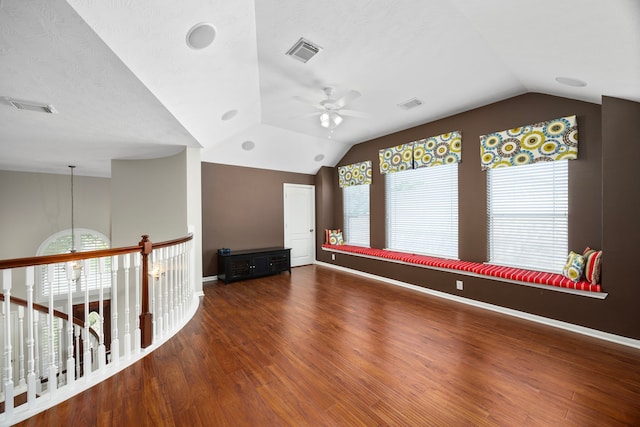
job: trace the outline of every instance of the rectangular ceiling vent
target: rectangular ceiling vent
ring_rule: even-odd
[[[301,37],[287,52],[286,54],[304,63],[308,61],[319,52],[322,48],[311,42]]]
[[[48,104],[38,103],[27,101],[23,101],[9,98],[5,98],[11,105],[17,109],[37,112],[41,112],[51,114],[58,113],[52,105]]]
[[[409,100],[402,103],[398,104],[398,107],[407,110],[417,107],[423,104],[423,101],[420,100],[416,98],[413,98]]]

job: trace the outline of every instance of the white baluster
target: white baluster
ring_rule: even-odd
[[[118,310],[117,297],[118,293],[117,286],[118,256],[114,256],[111,258],[112,272],[112,284],[111,297],[112,301],[111,310],[111,327],[112,331],[111,338],[112,336],[111,347],[111,362],[118,366],[120,357],[119,352],[118,321]]]
[[[57,365],[60,369],[59,382],[61,382],[63,378],[61,370],[63,365],[63,340],[64,336],[63,331],[63,319],[57,317],[55,318],[56,330],[56,340],[58,344],[56,351],[58,356],[58,363]]]
[[[89,287],[87,283],[86,273],[89,265],[86,259],[83,262],[83,268],[81,274],[81,281],[85,284],[84,307],[84,315],[83,352],[83,368],[84,376],[87,377],[92,371],[91,342],[90,338],[89,311]]]
[[[184,268],[183,263],[183,244],[180,244],[177,249],[176,266],[176,303],[175,301],[176,309],[175,307],[177,319],[182,319],[183,313],[183,297],[184,293],[183,284],[183,272]]]
[[[54,304],[53,294],[54,294],[53,280],[54,276],[54,265],[52,264],[47,265],[48,270],[47,279],[50,282],[48,287],[49,291],[48,323],[49,331],[48,354],[50,362],[48,372],[48,389],[52,396],[54,395],[57,389],[57,371],[55,349],[54,341],[55,339]]]
[[[34,268],[33,266],[26,267],[27,312],[27,355],[28,359],[27,364],[27,400],[28,406],[30,409],[35,402],[36,394],[36,376],[35,372],[36,368],[35,354],[34,343],[35,345],[34,334],[34,328],[37,323],[35,319],[33,307]]]
[[[73,346],[73,307],[72,298],[75,287],[75,282],[74,271],[72,262],[66,262],[67,284],[68,288],[67,297],[67,345],[68,343],[67,352],[67,364],[66,368],[67,374],[67,385],[73,384],[75,380],[75,361],[73,351],[74,351]]]
[[[40,321],[41,317],[41,313],[34,310],[33,312],[34,344],[34,355],[35,375],[36,379],[42,378],[42,374],[43,370],[42,368],[43,360],[41,356],[42,348],[40,344],[42,338],[41,333]]]
[[[149,291],[150,299],[150,311],[152,314],[152,335],[154,343],[157,339],[158,333],[157,325],[158,313],[159,309],[156,308],[156,300],[157,288],[159,285],[159,271],[156,270],[157,260],[160,251],[156,250],[150,254],[149,259],[151,263],[151,274],[150,293]]]
[[[0,304],[0,323],[2,326],[2,334],[0,334],[0,347],[3,349],[0,353],[0,397],[3,402],[4,398],[3,388],[4,382],[4,340],[5,336],[4,335],[5,321],[4,308],[4,304]]]
[[[141,253],[137,251],[134,255],[135,279],[136,283],[135,296],[135,319],[134,342],[134,348],[136,353],[139,353],[141,350],[141,340],[140,319],[141,309],[140,305],[141,293],[141,274],[140,270],[141,258]]]
[[[190,294],[189,289],[189,266],[188,249],[187,247],[188,243],[186,243],[183,251],[181,259],[182,267],[182,277],[181,281],[182,285],[182,292],[181,311],[183,317],[187,310],[187,302],[188,304]]]
[[[98,366],[101,371],[104,370],[106,363],[106,349],[104,341],[104,279],[105,270],[106,266],[104,257],[100,257],[98,260],[99,270],[99,312],[100,322],[98,354]]]
[[[19,344],[19,381],[18,383],[19,387],[23,387],[26,385],[25,378],[24,349],[24,307],[18,305],[18,316],[19,330],[18,334]]]
[[[76,359],[75,374],[76,378],[80,378],[81,374],[80,369],[80,335],[81,329],[78,325],[74,325],[75,345],[75,361]]]
[[[131,347],[130,324],[130,306],[129,296],[130,288],[129,284],[130,276],[129,278],[130,270],[130,254],[123,254],[123,264],[125,284],[125,298],[124,317],[125,315],[124,334],[123,338],[124,340],[124,354],[126,359],[129,359],[131,355]]]
[[[11,417],[14,407],[13,376],[11,362],[12,354],[11,341],[12,333],[10,323],[10,300],[12,281],[12,269],[5,269],[3,272],[3,280],[4,302],[3,306],[4,314],[4,324],[5,328],[4,335],[4,354],[3,358],[4,366],[3,378],[4,392],[5,408],[4,412],[6,417]]]
[[[168,290],[170,284],[169,280],[171,272],[169,271],[168,264],[169,260],[170,248],[162,248],[163,258],[163,265],[164,293],[163,318],[163,333],[166,334],[168,330],[169,318],[169,314],[168,301],[169,303]]]
[[[176,318],[175,320],[176,311],[174,306],[175,304],[175,292],[174,292],[176,284],[176,247],[172,246],[169,250],[170,254],[169,261],[169,272],[170,276],[169,285],[169,325],[172,331],[176,324]]]

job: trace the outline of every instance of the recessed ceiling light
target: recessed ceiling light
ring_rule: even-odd
[[[221,119],[225,121],[233,118],[237,115],[238,111],[239,110],[230,110],[226,112],[221,116]]]
[[[199,23],[192,27],[188,32],[186,38],[186,42],[189,47],[196,50],[204,49],[205,48],[212,44],[216,36],[216,29],[212,24],[208,23]]]
[[[247,140],[242,143],[242,148],[246,151],[250,151],[254,149],[255,147],[255,142],[251,141],[252,140]]]
[[[323,154],[319,154],[315,156],[314,159],[317,162],[319,162],[323,160],[325,156]]]
[[[556,77],[556,81],[564,85],[575,87],[583,87],[587,85],[587,83],[581,80],[573,78],[567,77]]]

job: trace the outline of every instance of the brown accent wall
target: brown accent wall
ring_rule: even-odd
[[[217,275],[217,249],[224,247],[239,250],[265,247],[280,246],[284,245],[284,218],[283,183],[314,185],[315,177],[310,175],[241,167],[202,162],[203,273],[204,278]]]
[[[634,168],[631,163],[640,157],[640,147],[636,135],[640,134],[640,110],[637,103],[605,97],[601,105],[541,94],[529,93],[356,145],[344,156],[339,166],[371,159],[374,166],[371,193],[371,246],[377,248],[385,247],[384,177],[378,171],[378,150],[384,148],[455,130],[462,131],[463,156],[459,168],[459,259],[481,262],[486,261],[487,234],[486,221],[486,179],[480,168],[479,137],[484,134],[572,114],[577,115],[579,130],[579,159],[569,161],[569,184],[570,188],[569,211],[569,249],[582,252],[585,247],[604,248],[603,287],[610,296],[602,300],[479,278],[339,254],[333,262],[329,253],[318,247],[316,259],[456,295],[640,340],[640,312],[636,309],[640,297],[640,288],[633,274],[633,246],[639,233],[633,221],[640,216],[640,210],[635,199],[640,189],[639,168]],[[341,208],[341,192],[335,180],[332,185],[335,196],[332,209],[337,213]],[[455,280],[464,280],[464,291],[456,291]],[[612,156],[622,152],[622,162]],[[335,227],[343,227],[338,215]],[[603,204],[603,186],[606,197]]]
[[[602,282],[609,294],[606,303],[607,311],[599,315],[601,324],[610,329],[619,330],[624,334],[640,339],[640,282],[637,271],[638,242],[640,241],[640,229],[637,224],[640,217],[640,165],[640,103],[603,96],[602,108],[603,126],[603,260]]]

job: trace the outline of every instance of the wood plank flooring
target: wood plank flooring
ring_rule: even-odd
[[[305,266],[281,275],[226,285],[217,283],[205,286],[203,304],[191,322],[165,345],[113,378],[19,425],[30,426],[60,425],[79,426],[416,426],[613,426],[640,425],[640,351],[452,302],[319,266]]]

